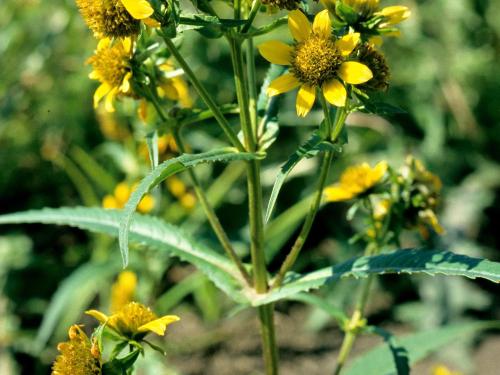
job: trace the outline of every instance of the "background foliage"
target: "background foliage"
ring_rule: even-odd
[[[351,130],[346,154],[334,167],[333,179],[350,163],[386,159],[397,166],[409,151],[419,156],[444,181],[444,200],[441,217],[448,233],[442,238],[430,238],[431,243],[457,252],[499,261],[500,189],[500,152],[498,146],[500,130],[500,3],[493,0],[405,1],[414,14],[403,26],[404,37],[386,43],[384,49],[392,69],[392,84],[386,101],[407,111],[382,117],[355,115],[348,120]],[[112,119],[95,114],[91,102],[94,85],[87,77],[90,68],[83,66],[95,45],[72,0],[46,2],[5,0],[0,3],[0,171],[0,210],[4,213],[36,208],[83,205],[96,206],[122,179],[137,180],[147,172],[148,162],[144,155],[144,127],[136,120],[132,101],[125,101],[121,113]],[[67,326],[77,320],[88,304],[106,300],[107,288],[120,268],[117,243],[106,236],[86,234],[76,229],[34,225],[1,228],[0,243],[0,373],[46,374],[55,353],[54,344],[64,337]],[[373,318],[381,324],[426,328],[473,319],[499,319],[498,286],[487,282],[448,278],[384,276],[381,280],[380,295],[372,307]],[[201,317],[207,332],[214,329],[213,322],[230,312],[230,304],[211,284],[183,264],[146,248],[138,256],[131,252],[131,268],[139,272],[141,298],[146,302],[155,302],[161,313],[173,309]],[[345,222],[346,207],[340,204],[323,207],[296,270],[318,269],[359,254],[361,249],[347,243],[357,224]],[[220,103],[235,101],[228,52],[221,42],[213,41],[208,44],[192,30],[184,39],[183,53]],[[244,227],[245,198],[240,167],[204,166],[199,170],[205,185],[216,175],[226,183],[214,187],[212,194],[231,239],[242,244],[246,240]],[[293,95],[286,95],[279,115],[280,135],[276,144],[269,150],[271,163],[267,165],[263,176],[268,198],[279,166],[304,140],[321,115],[318,111],[302,121],[294,115]],[[173,197],[162,202],[161,215],[191,231],[199,241],[213,245],[215,241],[198,211],[185,210]],[[278,199],[277,214],[310,192],[311,176],[316,175],[316,161],[307,159],[293,172]],[[201,152],[220,145],[221,134],[215,124],[206,122],[192,125],[185,135],[193,150]],[[323,291],[325,299],[338,306],[349,300],[350,282],[340,282]],[[305,311],[316,330],[332,324],[316,308]],[[476,350],[491,334],[445,355],[444,360],[461,357],[462,350]],[[280,230],[268,238],[278,260],[286,239]],[[56,291],[67,294],[60,299],[80,302],[70,308],[49,304]],[[457,360],[456,367],[474,373],[474,362]],[[294,302],[278,307],[283,314],[294,314]],[[260,58],[259,78],[263,78],[267,64]],[[49,312],[60,308],[60,319],[48,318]],[[413,246],[417,240],[411,236],[404,239],[405,246]],[[76,273],[78,277],[68,286],[63,280]],[[284,27],[275,32],[279,37],[288,38]],[[180,327],[173,335],[187,335]],[[150,364],[150,374],[158,368]],[[214,3],[223,10],[224,3]]]

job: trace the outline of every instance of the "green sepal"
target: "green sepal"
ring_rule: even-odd
[[[336,14],[342,19],[349,24],[354,24],[358,21],[359,17],[358,13],[352,8],[341,1],[337,1],[335,8]]]
[[[127,375],[128,370],[133,366],[138,357],[141,352],[141,349],[136,349],[124,357],[120,358],[116,358],[109,362],[105,363],[102,367],[102,375]]]

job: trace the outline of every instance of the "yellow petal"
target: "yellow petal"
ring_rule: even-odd
[[[292,47],[282,42],[278,41],[269,41],[261,44],[257,47],[261,55],[268,61],[274,64],[283,65],[290,65]]]
[[[84,313],[91,316],[98,320],[101,323],[105,323],[108,321],[109,317],[105,314],[97,310],[89,310]]]
[[[193,102],[191,97],[189,93],[189,89],[187,84],[185,80],[180,77],[175,77],[173,78],[172,79],[172,84],[175,88],[178,94],[178,99],[180,103],[183,108],[190,108],[193,106]]]
[[[102,207],[106,209],[116,209],[121,208],[118,203],[114,196],[110,195],[106,195],[103,199],[102,203]]]
[[[161,23],[152,18],[145,18],[147,19],[143,19],[143,23],[148,26],[152,28],[157,28],[161,27]]]
[[[388,168],[388,164],[386,161],[382,161],[378,163],[377,164],[373,169],[372,180],[373,178],[374,183],[378,182],[385,174]]]
[[[147,0],[121,0],[123,5],[131,16],[136,19],[140,20],[145,19],[151,16],[155,12]]]
[[[352,84],[361,84],[366,82],[370,80],[373,76],[371,70],[365,65],[358,62],[353,61],[343,62],[338,71],[339,76],[347,83]]]
[[[132,72],[128,72],[123,79],[122,83],[119,89],[122,92],[127,93],[130,89],[130,79],[132,76]]]
[[[99,79],[99,75],[94,69],[90,74],[89,72],[88,78],[93,79]]]
[[[298,92],[296,102],[296,107],[297,115],[301,117],[305,117],[309,112],[314,104],[316,93],[315,87],[305,84],[301,86]]]
[[[306,16],[299,10],[294,10],[289,13],[288,18],[288,25],[291,33],[293,37],[296,41],[302,41],[308,38],[311,32],[311,26]]]
[[[338,40],[337,39],[336,45],[339,50],[340,50],[342,55],[346,56],[350,55],[353,50],[357,45],[359,42],[360,38],[360,34],[358,33],[352,33],[350,34],[344,35],[343,37]]]
[[[325,188],[323,193],[325,198],[326,202],[336,202],[348,200],[353,198],[355,196],[354,195],[351,191],[344,188],[339,185],[334,185],[329,187]]]
[[[153,209],[155,205],[155,201],[152,195],[148,194],[144,196],[140,202],[137,207],[137,210],[142,213],[148,213]]]
[[[379,11],[374,15],[382,16],[386,17],[386,22],[380,27],[385,27],[391,25],[399,23],[407,19],[412,14],[408,7],[404,6],[388,6]]]
[[[346,101],[347,97],[347,92],[343,84],[334,78],[332,81],[326,82],[323,86],[323,93],[327,101],[333,105],[338,106],[336,107],[341,107],[345,106]]]
[[[100,39],[97,46],[97,50],[99,50],[103,49],[108,48],[111,43],[111,39],[106,37],[101,39]]]
[[[269,86],[266,93],[270,96],[274,96],[292,90],[300,85],[300,83],[294,75],[287,73],[272,81]]]
[[[156,333],[157,335],[164,336],[167,326],[181,319],[177,316],[173,315],[167,315],[143,325],[138,328],[138,332],[145,332],[150,331]]]
[[[325,9],[317,14],[314,19],[313,26],[313,30],[316,35],[326,38],[330,37],[331,33],[331,22],[328,9]]]
[[[104,96],[108,94],[111,90],[112,89],[110,85],[106,83],[102,83],[97,89],[94,94],[93,99],[94,104],[94,108],[97,108],[99,103]]]
[[[127,37],[122,39],[122,45],[124,49],[127,53],[130,53],[132,50],[132,39],[129,37]]]
[[[119,88],[115,87],[106,95],[105,102],[105,110],[110,113],[115,111],[114,105],[114,101],[117,94],[118,94]]]

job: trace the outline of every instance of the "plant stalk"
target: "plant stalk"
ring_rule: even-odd
[[[239,140],[236,134],[227,120],[224,116],[208,91],[198,79],[178,50],[170,38],[163,35],[162,36],[167,48],[172,54],[192,83],[198,93],[209,108],[213,113],[215,118],[233,145],[241,152],[246,150]]]

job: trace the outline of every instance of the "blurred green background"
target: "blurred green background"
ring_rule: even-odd
[[[431,240],[435,245],[469,255],[500,261],[500,146],[500,3],[496,0],[397,1],[412,8],[412,17],[402,25],[402,38],[386,40],[383,47],[392,71],[391,88],[382,100],[408,111],[385,118],[366,115],[350,116],[349,143],[344,156],[336,165],[330,179],[335,180],[344,167],[355,162],[387,159],[397,167],[408,153],[415,154],[444,181],[443,202],[440,218],[447,231],[445,236]],[[2,0],[0,6],[0,211],[4,213],[46,207],[98,205],[120,180],[136,180],[147,172],[148,163],[139,150],[144,150],[144,130],[135,118],[134,102],[128,100],[113,119],[97,116],[92,107],[93,82],[88,79],[89,68],[83,64],[96,45],[78,13],[74,1]],[[89,303],[105,305],[106,291],[119,269],[113,261],[119,257],[115,241],[68,228],[36,225],[0,228],[0,374],[48,374],[56,343],[64,339],[67,326],[82,319],[82,313]],[[486,282],[459,279],[383,277],[370,313],[378,323],[413,329],[472,319],[500,319],[500,304],[497,287]],[[162,307],[190,317],[203,332],[214,332],[218,318],[226,318],[232,307],[207,281],[184,282],[194,271],[183,264],[144,250],[132,263],[139,276],[141,300],[152,303],[177,285],[188,285]],[[354,229],[344,218],[348,206],[330,205],[322,209],[297,270],[314,269],[353,255],[360,250],[346,244]],[[182,51],[221,104],[235,101],[228,51],[222,40],[207,40],[192,31],[186,33]],[[304,120],[296,119],[293,93],[284,96],[280,113],[280,137],[270,151],[263,178],[267,198],[279,166],[303,142],[322,116],[318,110]],[[238,247],[244,250],[246,205],[241,167],[201,167],[200,174],[207,187],[217,175],[229,189],[218,200],[220,217]],[[465,373],[493,374],[496,369],[487,365],[495,357],[487,357],[478,370],[477,361],[471,360],[485,342],[496,342],[495,351],[500,350],[499,339],[487,334],[441,355]],[[310,192],[316,169],[316,160],[305,160],[293,174],[278,201],[279,213]],[[197,210],[187,210],[172,197],[162,201],[162,216],[193,231],[208,244],[216,241],[203,223]],[[72,289],[74,299],[82,296],[87,305],[65,306],[56,321],[47,323],[46,315],[55,292],[76,269],[82,283]],[[193,150],[200,151],[218,145],[223,138],[215,124],[206,123],[190,127],[185,135]],[[332,328],[333,323],[313,309],[299,312],[306,315],[307,329],[314,334]],[[352,283],[344,281],[321,293],[339,306],[349,302]],[[189,368],[174,360],[163,367],[144,366],[143,373],[175,373],[177,367],[185,373],[211,373]],[[181,350],[171,352],[183,356],[210,350],[210,343],[196,346],[197,339],[191,335]],[[258,56],[259,79],[263,78],[267,66],[265,61]],[[294,304],[279,306],[282,315],[294,314]],[[114,264],[101,272],[98,268],[83,268],[108,261]],[[281,27],[272,37],[289,38],[287,29]],[[283,258],[285,238],[276,250],[276,260]],[[265,14],[258,17],[259,24],[271,18]],[[417,240],[409,235],[405,243],[412,245]],[[270,268],[280,266],[274,260]],[[215,3],[222,10],[226,5]]]

